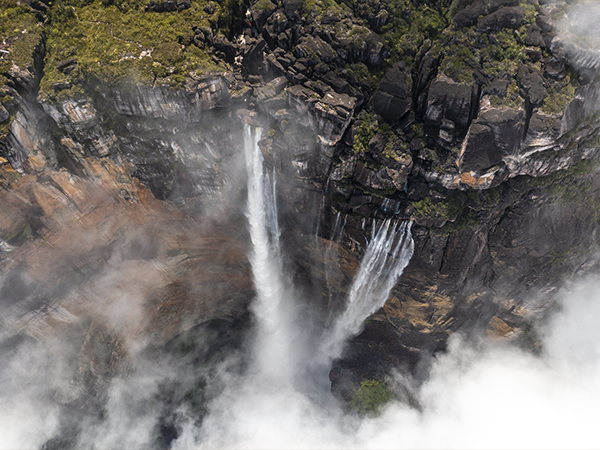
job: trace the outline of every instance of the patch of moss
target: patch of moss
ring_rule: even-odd
[[[360,121],[358,127],[354,136],[353,147],[355,154],[364,153],[368,152],[368,144],[375,135],[379,126],[379,122],[377,118],[377,114],[370,112],[364,112],[359,115],[358,120]]]
[[[502,97],[494,95],[489,95],[490,102],[492,106],[500,108],[504,107],[511,108],[518,108],[523,105],[523,101],[520,96],[519,89],[515,79],[513,78],[508,85],[506,95]]]
[[[576,77],[571,78],[571,76],[567,75],[564,81],[565,85],[560,89],[556,89],[555,87],[551,87],[547,90],[548,94],[540,108],[541,111],[550,115],[562,115],[565,111],[568,105],[574,98],[575,91],[578,85]]]
[[[123,0],[118,3],[97,0],[85,2],[77,0],[59,0],[50,9],[46,26],[47,42],[46,68],[41,87],[46,94],[53,94],[52,83],[71,83],[75,86],[83,84],[90,78],[111,82],[116,82],[128,79],[138,83],[158,82],[162,84],[179,85],[191,74],[203,74],[224,71],[226,67],[225,63],[215,64],[206,49],[194,45],[194,25],[213,29],[216,33],[227,32],[237,0],[226,0],[217,6],[214,13],[208,14],[202,9],[208,2],[204,0],[193,1],[190,9],[161,13],[144,11],[150,0]],[[56,67],[57,63],[70,58],[76,58],[77,66],[69,73],[60,72]]]
[[[6,76],[13,63],[23,70],[33,66],[34,62],[34,49],[42,41],[43,26],[37,19],[28,7],[19,3],[15,0],[0,0],[0,36],[7,44],[2,48],[10,53],[2,53],[0,61],[0,73],[4,78],[0,77],[0,89],[6,80]]]
[[[430,197],[428,197],[413,204],[414,210],[414,216],[417,218],[428,218],[443,219],[447,221],[453,221],[462,214],[465,206],[465,195],[461,192],[455,192],[447,200],[435,200]]]
[[[360,386],[353,396],[349,404],[353,411],[366,416],[376,417],[380,415],[382,407],[389,403],[393,398],[393,394],[391,390],[384,381],[372,379],[367,379],[362,381]]]

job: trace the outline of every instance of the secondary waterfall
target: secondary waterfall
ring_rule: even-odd
[[[355,276],[349,295],[346,308],[343,313],[339,316],[330,332],[325,335],[320,352],[326,360],[330,360],[340,355],[343,346],[346,340],[359,332],[362,324],[367,317],[384,305],[391,291],[411,259],[414,249],[414,243],[411,233],[412,221],[392,224],[391,219],[387,219],[379,225],[373,223],[373,236],[367,247],[358,272]]]
[[[262,154],[258,144],[261,136],[261,129],[244,124],[244,143],[248,181],[248,193],[247,214],[252,245],[250,260],[257,297],[254,302],[252,308],[257,318],[258,330],[254,359],[258,371],[262,375],[280,379],[288,379],[292,369],[290,345],[293,338],[293,305],[291,305],[289,290],[285,287],[280,254],[280,233],[278,225],[274,174],[272,182],[264,173]]]

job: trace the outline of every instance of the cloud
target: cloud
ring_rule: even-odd
[[[436,357],[429,379],[421,386],[419,394],[422,410],[418,411],[400,403],[390,404],[380,417],[363,419],[342,413],[333,402],[316,400],[293,384],[278,385],[272,380],[257,378],[252,375],[230,377],[225,381],[229,388],[210,405],[210,414],[200,429],[188,425],[173,447],[177,449],[198,448],[468,448],[599,448],[600,442],[596,429],[600,400],[600,329],[596,324],[600,311],[600,280],[590,279],[562,294],[563,310],[553,318],[544,330],[544,351],[542,356],[536,356],[499,342],[470,342],[458,334],[451,339],[448,352]]]

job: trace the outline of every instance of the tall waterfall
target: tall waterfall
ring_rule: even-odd
[[[252,245],[250,260],[257,297],[252,307],[257,318],[258,330],[254,359],[257,369],[261,375],[281,379],[288,379],[292,369],[290,345],[294,335],[293,328],[293,306],[290,301],[290,294],[284,282],[280,252],[280,233],[278,225],[274,174],[272,182],[264,173],[262,154],[258,144],[261,136],[261,129],[244,124],[244,143],[248,181],[248,193],[247,214]]]
[[[361,325],[366,318],[384,305],[391,291],[411,259],[414,249],[414,243],[411,233],[412,222],[393,223],[389,218],[379,225],[373,224],[373,236],[368,245],[359,269],[353,281],[346,308],[336,321],[330,332],[326,334],[321,347],[321,353],[326,360],[330,360],[340,355],[343,345],[347,339],[359,332]]]

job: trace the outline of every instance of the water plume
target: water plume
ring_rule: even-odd
[[[272,183],[264,174],[262,153],[258,144],[261,136],[261,129],[244,124],[244,145],[248,178],[248,194],[247,215],[252,245],[250,256],[254,283],[257,295],[252,308],[257,318],[258,328],[254,354],[255,368],[264,376],[279,380],[289,380],[291,375],[292,353],[289,346],[293,336],[293,309],[290,303],[289,290],[285,285],[280,254],[280,232],[277,219],[277,210],[275,188],[275,176]]]
[[[391,219],[387,219],[380,224],[373,224],[373,237],[369,243],[357,274],[354,279],[349,295],[346,308],[336,321],[332,329],[327,332],[322,344],[320,354],[328,360],[338,357],[346,340],[360,331],[361,325],[365,319],[385,304],[393,287],[410,261],[414,250],[414,244],[411,234],[412,221],[392,224]]]

